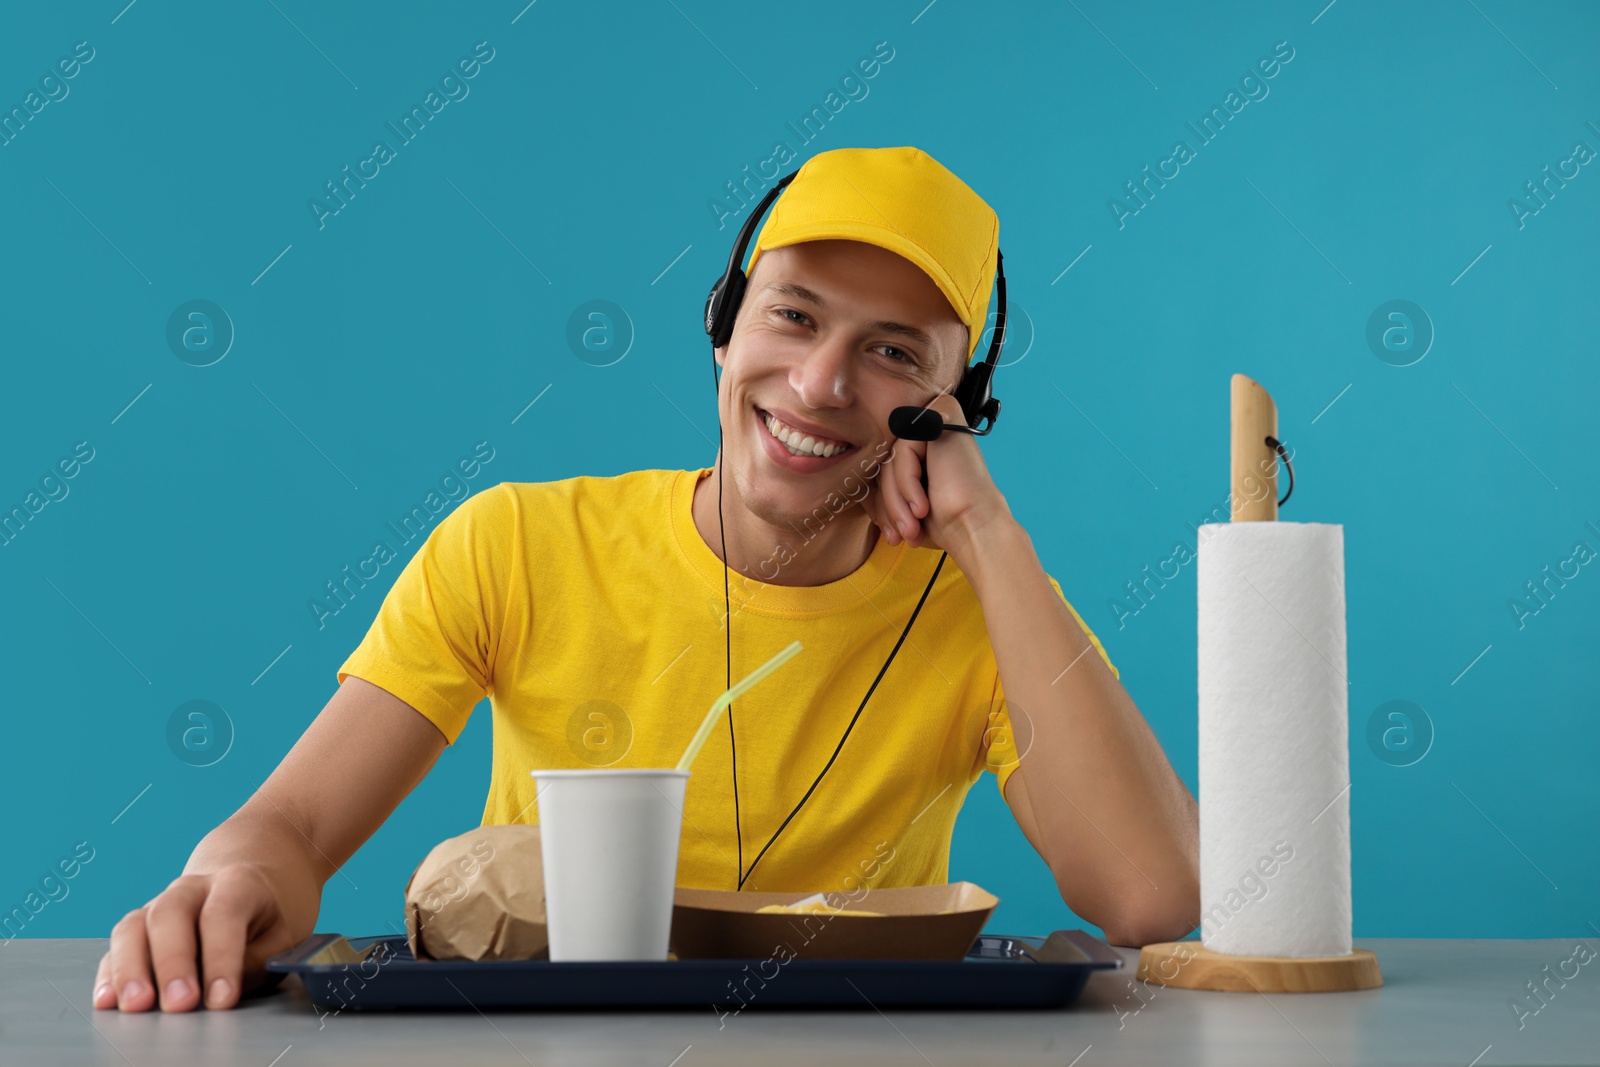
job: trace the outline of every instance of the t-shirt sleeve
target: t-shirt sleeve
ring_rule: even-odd
[[[493,689],[493,665],[499,652],[516,530],[515,496],[506,482],[469,497],[436,525],[393,583],[363,640],[336,671],[340,684],[351,674],[388,691],[430,719],[453,745],[477,703]]]
[[[1018,740],[1008,714],[1003,685],[997,673],[994,690],[982,740],[980,755],[981,767],[996,774],[1002,794],[1009,777],[1018,767],[1021,756],[1018,749]],[[1120,680],[1120,673],[1111,661],[1100,641],[1065,597],[1059,584],[1054,578],[1047,575],[1053,587],[1115,677]],[[1025,745],[1030,739],[1025,735],[1020,741]]]

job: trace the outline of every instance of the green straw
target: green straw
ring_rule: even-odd
[[[676,767],[680,771],[688,771],[702,749],[722,711],[800,651],[803,646],[798,640],[793,642],[717,698],[711,706],[704,719]]]

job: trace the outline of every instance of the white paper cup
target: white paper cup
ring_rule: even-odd
[[[541,840],[550,960],[557,961],[663,960],[667,959],[687,772],[671,769],[594,769],[534,770]]]

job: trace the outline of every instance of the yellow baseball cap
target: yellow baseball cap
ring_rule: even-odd
[[[752,273],[763,250],[814,240],[833,239],[855,240],[884,248],[914,263],[933,280],[969,331],[969,364],[986,326],[998,254],[998,217],[992,208],[958,177],[919,148],[839,148],[810,157],[776,201],[756,239],[746,275]]]

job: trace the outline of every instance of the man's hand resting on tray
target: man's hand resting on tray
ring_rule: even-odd
[[[111,931],[110,947],[98,966],[91,999],[97,1009],[185,1011],[236,1006],[244,993],[276,984],[278,976],[265,971],[265,960],[302,942],[314,932],[323,886],[425,776],[445,746],[444,734],[411,706],[377,686],[350,675],[276,769],[241,808],[208,834],[193,851],[183,874],[143,906],[126,914]]]
[[[95,977],[93,1006],[127,1011],[146,1011],[158,1005],[165,1011],[187,1011],[202,1005],[212,1008],[231,1008],[245,991],[266,983],[265,959],[302,941],[292,928],[265,873],[253,864],[226,865],[214,874],[183,874],[143,907],[127,913],[112,929],[110,949],[101,960]]]

